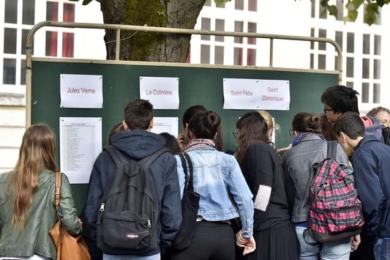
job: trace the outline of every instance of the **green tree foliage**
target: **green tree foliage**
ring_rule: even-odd
[[[379,11],[383,6],[390,3],[390,0],[336,0],[343,2],[343,4],[347,10],[347,14],[344,18],[345,22],[349,21],[351,22],[355,22],[359,14],[359,8],[363,5],[364,10],[365,10],[363,19],[366,24],[370,25],[374,24],[380,14]],[[329,0],[320,0],[320,4],[324,7],[324,11],[320,15],[325,18],[329,13],[329,15],[337,17],[338,11],[337,6],[329,4]]]

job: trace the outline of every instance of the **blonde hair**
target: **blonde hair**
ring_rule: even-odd
[[[258,112],[265,120],[267,124],[269,130],[270,129],[275,128],[273,129],[277,130],[281,127],[277,124],[274,124],[274,121],[271,115],[271,114],[266,111],[262,110],[258,111]]]
[[[39,175],[44,168],[48,169],[52,171],[57,171],[57,166],[55,160],[55,135],[51,128],[45,124],[37,124],[29,127],[24,134],[19,152],[19,157],[16,165],[11,174],[7,187],[7,195],[12,190],[13,194],[12,225],[24,227],[26,220],[27,212],[31,209],[33,196],[38,189],[38,179]]]

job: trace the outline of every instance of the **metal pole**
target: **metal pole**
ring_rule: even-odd
[[[270,38],[270,66],[272,69],[273,65],[273,38]]]
[[[119,27],[116,31],[116,43],[115,58],[116,56],[115,60],[119,60],[120,58],[120,29]]]

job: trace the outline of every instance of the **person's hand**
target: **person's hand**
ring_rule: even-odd
[[[288,146],[281,148],[277,149],[278,154],[279,153],[288,151],[290,148],[291,150],[292,144],[289,144]]]
[[[186,147],[185,138],[183,134],[179,134],[177,138],[177,140],[183,152],[184,149],[185,150]]]
[[[360,234],[358,235],[357,235],[352,238],[351,245],[351,250],[352,252],[356,250],[357,250],[357,249],[361,242]]]
[[[244,248],[243,252],[243,256],[244,255],[251,253],[256,250],[256,243],[253,237],[253,236],[250,238],[244,238],[242,235],[242,231],[239,231],[236,235],[236,242],[237,246]]]

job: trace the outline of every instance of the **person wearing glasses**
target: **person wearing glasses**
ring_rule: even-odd
[[[341,85],[338,85],[327,88],[321,96],[321,101],[324,106],[323,111],[325,115],[329,122],[333,125],[342,114],[346,112],[354,112],[359,114],[358,101],[358,97],[359,93],[355,90]],[[380,121],[376,118],[372,116],[361,116],[365,127],[366,135],[373,135],[383,143],[384,141],[382,134],[382,125]]]
[[[254,198],[254,230],[253,235],[256,241],[257,246],[256,251],[244,258],[247,260],[299,260],[299,244],[294,227],[290,220],[287,198],[285,190],[284,173],[281,161],[277,153],[269,144],[268,126],[265,120],[257,111],[245,113],[237,122],[236,126],[238,130],[237,135],[237,160]]]
[[[284,154],[282,158],[286,175],[286,191],[291,212],[291,219],[295,226],[296,233],[298,237],[300,245],[300,259],[311,260],[316,260],[320,259],[325,260],[331,259],[348,260],[350,256],[351,247],[354,251],[359,244],[360,237],[356,237],[351,245],[351,238],[347,238],[336,242],[330,242],[312,246],[306,243],[304,237],[304,230],[309,227],[309,187],[313,177],[312,165],[325,159],[327,155],[327,142],[322,133],[322,120],[321,116],[310,113],[302,112],[295,115],[292,121],[292,129],[288,130],[293,139],[292,148]],[[337,149],[337,160],[340,164],[349,165],[347,156],[342,147],[338,144]],[[309,242],[315,242],[309,235],[305,238]],[[352,169],[348,166],[348,173],[352,176]],[[320,252],[322,246],[321,258],[319,258]]]

